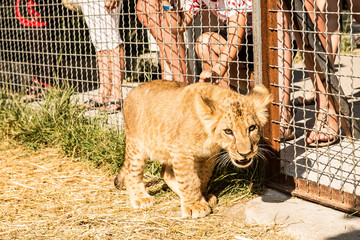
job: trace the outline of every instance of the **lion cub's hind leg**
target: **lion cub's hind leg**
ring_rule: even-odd
[[[173,191],[180,197],[181,192],[180,194],[179,186],[178,182],[176,180],[174,172],[172,166],[168,164],[163,164],[162,167],[161,172],[161,176],[165,181],[169,188]]]
[[[154,198],[148,194],[145,188],[145,185],[143,181],[143,172],[148,158],[138,149],[136,143],[132,144],[127,138],[126,142],[125,159],[124,164],[125,170],[120,172],[119,180],[124,179],[126,188],[129,195],[131,205],[135,208],[146,208],[150,207],[154,205]],[[125,176],[121,175],[124,174]]]

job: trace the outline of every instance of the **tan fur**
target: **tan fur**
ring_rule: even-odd
[[[142,177],[147,159],[156,160],[163,164],[162,175],[169,187],[180,196],[182,216],[195,218],[207,216],[211,211],[211,207],[216,203],[216,197],[212,195],[207,195],[207,185],[212,173],[215,161],[221,149],[226,149],[234,165],[241,168],[249,166],[258,150],[258,142],[260,138],[260,130],[268,119],[267,107],[271,100],[270,92],[262,85],[258,85],[248,94],[244,96],[232,91],[207,83],[197,83],[190,85],[186,85],[174,82],[156,80],[139,86],[130,92],[124,103],[123,111],[126,140],[126,150],[124,166],[115,180],[115,185],[120,188],[124,181],[133,207],[137,208],[150,207],[154,202],[153,198],[146,192]]]

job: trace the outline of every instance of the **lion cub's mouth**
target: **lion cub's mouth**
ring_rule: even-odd
[[[242,168],[246,167],[250,165],[251,165],[253,158],[248,158],[250,159],[243,159],[239,160],[235,159],[233,161],[234,165]]]

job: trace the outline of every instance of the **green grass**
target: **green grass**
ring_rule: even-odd
[[[99,114],[95,117],[91,119],[85,115],[85,110],[79,107],[79,105],[74,99],[74,90],[67,87],[56,87],[58,88],[47,91],[42,102],[25,103],[21,101],[21,96],[15,97],[5,91],[0,91],[0,131],[7,137],[31,149],[38,150],[48,147],[57,148],[64,155],[73,157],[78,160],[88,161],[97,166],[107,166],[115,173],[121,168],[124,159],[125,145],[125,137],[122,131],[114,126],[109,126],[107,116]],[[255,193],[260,193],[263,188],[262,179],[262,168],[257,164],[250,168],[241,170],[231,166],[216,168],[209,187],[209,191],[223,197],[246,196]],[[145,170],[148,173],[159,178],[161,166],[158,162],[149,162]]]
[[[49,90],[45,95],[44,101],[31,103],[25,103],[21,100],[21,96],[16,97],[3,91],[1,92],[0,101],[0,130],[8,137],[24,145],[30,149],[39,150],[46,147],[51,147],[58,148],[62,154],[73,157],[80,160],[87,160],[93,163],[97,166],[108,164],[115,172],[122,165],[124,156],[124,136],[119,129],[109,128],[106,115],[90,119],[86,117],[84,109],[79,108],[78,104],[73,99],[74,90],[66,87],[59,87],[54,90]]]

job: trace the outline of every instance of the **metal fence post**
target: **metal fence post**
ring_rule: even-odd
[[[253,1],[253,17],[254,57],[254,71],[255,83],[257,84],[261,83],[268,87],[273,97],[274,102],[278,102],[278,88],[275,86],[278,80],[278,73],[277,69],[270,66],[277,66],[277,52],[274,48],[277,43],[277,35],[276,31],[270,31],[270,29],[275,29],[277,24],[276,12],[269,10],[272,9],[276,9],[276,1],[268,0],[262,1]],[[264,139],[269,145],[274,153],[274,154],[267,157],[268,162],[265,168],[265,177],[269,179],[278,174],[280,170],[279,151],[280,147],[279,142],[275,141],[279,136],[279,126],[272,121],[279,119],[279,107],[272,103],[269,110],[270,111],[269,118],[270,120],[263,130],[263,135]]]

